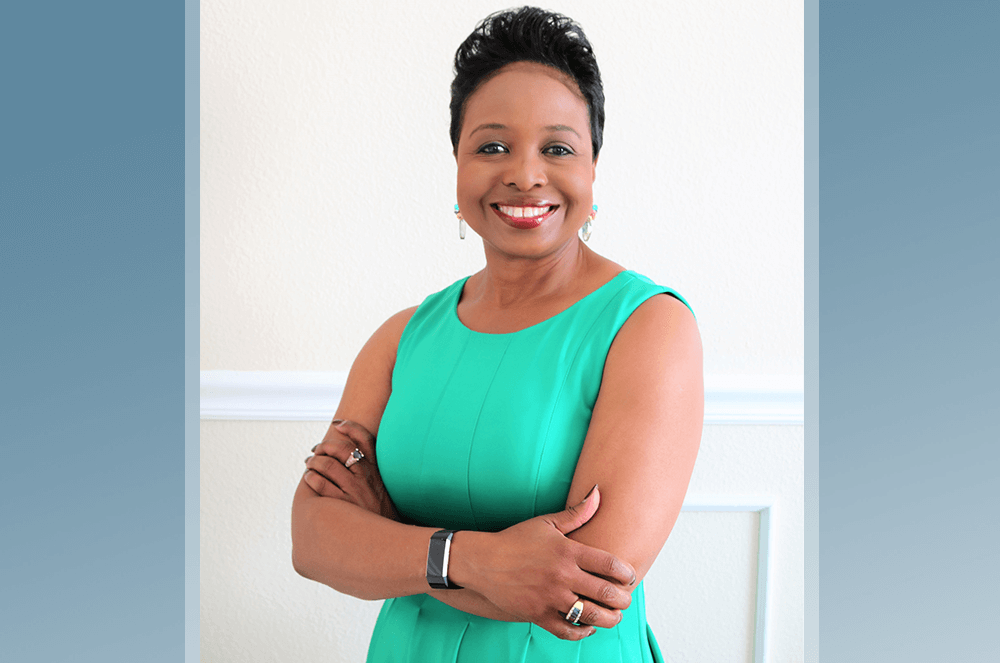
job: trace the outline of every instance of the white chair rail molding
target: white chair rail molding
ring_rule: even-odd
[[[347,372],[291,371],[239,371],[213,370],[200,373],[200,416],[205,420],[328,421],[332,418],[347,378]],[[705,425],[804,425],[804,383],[801,375],[756,376],[750,375],[707,375],[705,379]]]

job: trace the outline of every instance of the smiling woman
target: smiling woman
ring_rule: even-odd
[[[538,259],[555,252],[579,249],[574,237],[593,210],[592,185],[596,175],[596,158],[590,145],[588,108],[573,79],[546,65],[530,62],[517,62],[504,67],[477,90],[466,103],[462,133],[455,151],[458,168],[457,193],[462,218],[482,237],[487,252],[498,251],[510,259],[523,254],[527,259]]]
[[[458,50],[452,95],[452,128],[459,214],[484,241],[485,268],[390,318],[363,347],[352,368],[333,424],[308,461],[293,504],[293,563],[300,574],[353,596],[385,600],[369,648],[368,661],[658,661],[663,659],[646,621],[643,579],[667,538],[680,511],[699,446],[703,415],[702,351],[694,316],[680,295],[592,251],[577,234],[594,213],[592,190],[603,133],[603,95],[597,63],[582,29],[566,17],[531,7],[488,16]]]

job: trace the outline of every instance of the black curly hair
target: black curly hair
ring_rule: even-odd
[[[605,116],[603,87],[600,72],[590,43],[580,26],[567,16],[533,7],[527,6],[494,13],[482,20],[457,50],[454,63],[455,77],[451,86],[451,123],[450,134],[453,148],[457,149],[467,99],[478,87],[507,65],[524,61],[539,63],[559,70],[575,82],[588,108],[593,154],[595,161],[601,149]]]

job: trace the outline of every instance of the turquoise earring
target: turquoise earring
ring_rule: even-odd
[[[454,212],[458,219],[459,223],[459,233],[460,239],[464,240],[466,233],[466,223],[460,212],[458,204],[455,204],[454,208]]]
[[[591,236],[592,230],[593,222],[596,217],[598,209],[598,207],[595,203],[592,207],[592,213],[588,217],[582,227],[582,232],[581,234],[583,241],[588,241]]]

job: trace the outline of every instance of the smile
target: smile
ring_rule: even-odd
[[[530,229],[538,226],[556,210],[560,206],[554,205],[545,207],[523,206],[512,206],[496,204],[490,205],[497,213],[500,218],[511,226],[521,229]]]

